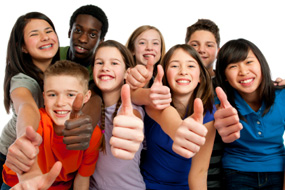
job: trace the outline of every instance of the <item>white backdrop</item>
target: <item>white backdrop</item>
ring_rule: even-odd
[[[220,27],[221,45],[229,40],[239,38],[244,38],[253,42],[261,49],[270,65],[273,78],[280,77],[285,78],[284,74],[285,62],[284,58],[285,44],[285,14],[282,0],[241,0],[237,1],[233,0],[178,0],[174,1],[146,0],[141,1],[131,0],[58,0],[59,1],[51,0],[47,1],[29,0],[22,1],[14,0],[8,0],[1,4],[0,11],[1,25],[0,34],[1,38],[0,53],[0,82],[1,86],[0,91],[0,114],[1,118],[0,131],[11,116],[6,114],[3,103],[3,84],[6,55],[6,50],[10,32],[16,20],[19,16],[31,11],[39,11],[49,16],[54,23],[58,34],[61,46],[65,46],[69,45],[68,33],[70,17],[75,10],[82,5],[91,4],[97,5],[104,10],[109,20],[109,30],[105,38],[106,40],[113,39],[125,44],[129,36],[138,26],[145,25],[152,25],[158,28],[162,33],[165,39],[167,51],[172,46],[179,43],[184,43],[185,36],[187,27],[195,22],[200,18],[205,18],[213,20]]]

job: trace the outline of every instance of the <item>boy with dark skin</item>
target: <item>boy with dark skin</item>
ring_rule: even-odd
[[[68,36],[70,39],[70,46],[60,48],[60,59],[65,59],[73,61],[88,68],[90,76],[90,89],[93,89],[94,85],[92,74],[92,66],[94,62],[94,54],[99,44],[104,41],[105,36],[108,30],[108,20],[103,10],[96,6],[92,5],[87,5],[79,8],[74,12],[70,19],[70,26]],[[85,150],[89,145],[90,138],[93,130],[99,120],[100,116],[101,102],[102,102],[101,98],[93,92],[89,103],[84,106],[81,113],[79,106],[73,106],[74,116],[75,117],[65,122],[66,127],[63,131],[64,137],[64,142],[67,146],[67,149],[76,150]]]

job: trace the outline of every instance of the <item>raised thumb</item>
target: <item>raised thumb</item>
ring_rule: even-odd
[[[83,103],[83,98],[84,98],[82,93],[79,93],[74,100],[72,107],[72,110],[70,114],[70,119],[78,118],[80,116]]]
[[[163,69],[161,65],[157,65],[157,74],[154,81],[154,84],[158,85],[162,85],[162,81],[164,74],[164,73]]]
[[[133,115],[133,109],[131,101],[130,92],[130,88],[128,84],[124,84],[122,87],[121,92],[121,96],[122,104],[121,109],[118,114],[121,115]]]
[[[194,112],[191,116],[194,120],[202,124],[203,124],[203,114],[204,110],[202,100],[200,98],[196,98],[194,101]]]

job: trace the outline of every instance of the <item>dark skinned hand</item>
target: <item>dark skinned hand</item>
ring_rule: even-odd
[[[92,124],[92,120],[90,116],[88,115],[83,114],[81,110],[82,109],[83,101],[83,96],[82,94],[78,94],[74,101],[72,106],[72,110],[70,115],[70,119],[65,122],[65,127],[63,131],[63,137],[64,135],[63,141],[66,145],[67,150],[84,150],[88,148],[89,146],[90,140],[94,129]]]

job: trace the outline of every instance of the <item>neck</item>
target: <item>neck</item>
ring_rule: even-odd
[[[181,116],[184,116],[187,109],[187,107],[189,103],[189,101],[191,97],[192,93],[188,93],[190,94],[186,96],[181,96],[173,95],[173,104],[178,112]]]
[[[52,60],[53,59],[48,59],[50,60],[42,61],[33,60],[34,65],[36,65],[40,70],[44,72],[49,66],[51,64]]]
[[[214,77],[215,75],[215,71],[214,73],[213,67],[211,67],[207,69],[211,77]]]
[[[249,94],[241,94],[242,97],[247,103],[254,111],[258,111],[262,104],[262,100],[259,94],[259,92],[255,91],[253,93]]]
[[[102,93],[103,98],[105,106],[108,107],[113,105],[117,103],[120,97],[120,90],[116,91]]]

